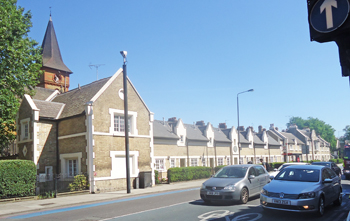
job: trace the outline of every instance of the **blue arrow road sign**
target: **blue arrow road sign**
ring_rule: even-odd
[[[349,4],[348,0],[318,0],[311,10],[310,15],[310,23],[313,28],[317,31],[322,33],[326,33],[331,32],[335,30],[341,26],[346,20],[348,16],[349,12]]]

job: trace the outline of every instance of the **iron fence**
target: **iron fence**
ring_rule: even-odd
[[[72,192],[70,187],[69,185],[74,182],[74,176],[69,176],[68,174],[62,173],[60,174],[43,174],[37,175],[36,188],[36,195],[38,195],[46,197],[53,197],[57,195],[59,193]],[[81,174],[75,174],[78,175],[84,175],[88,181],[88,177],[87,174],[83,173]]]

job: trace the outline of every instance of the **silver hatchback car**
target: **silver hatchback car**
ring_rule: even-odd
[[[342,191],[341,180],[334,171],[327,167],[312,165],[296,165],[287,167],[279,173],[277,175],[270,183],[263,187],[260,196],[260,203],[264,209],[298,212],[317,212],[321,217],[324,213],[324,208],[328,205],[332,203],[339,206],[342,202]]]
[[[260,192],[263,186],[265,186],[270,180],[269,174],[267,172],[261,165],[246,164],[244,165],[236,165],[228,166],[224,167],[218,171],[215,175],[203,183],[200,192],[200,196],[204,202],[209,203],[212,201],[217,201],[228,202],[239,201],[244,204],[247,203],[250,196],[259,195]]]

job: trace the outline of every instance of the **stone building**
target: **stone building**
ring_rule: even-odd
[[[34,96],[25,95],[21,104],[17,117],[17,139],[19,158],[33,160],[37,167],[38,173],[50,178],[52,174],[60,174],[60,179],[71,180],[78,174],[84,174],[89,178],[90,192],[107,191],[126,189],[125,142],[124,112],[123,75],[121,68],[111,77],[99,80],[72,90],[68,90],[69,84],[69,70],[63,63],[51,19],[50,19],[43,43],[43,66],[44,74]],[[127,79],[128,89],[128,106],[130,169],[131,183],[142,172],[147,172],[150,176],[151,181],[150,185],[154,184],[153,173],[153,114],[148,108],[129,79]],[[46,47],[50,48],[51,52],[45,55]],[[56,81],[52,73],[60,79]]]

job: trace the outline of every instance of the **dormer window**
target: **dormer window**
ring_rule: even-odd
[[[180,142],[182,142],[183,144],[184,140],[184,136],[182,134],[180,137]]]
[[[209,138],[209,143],[212,144],[212,138]]]

